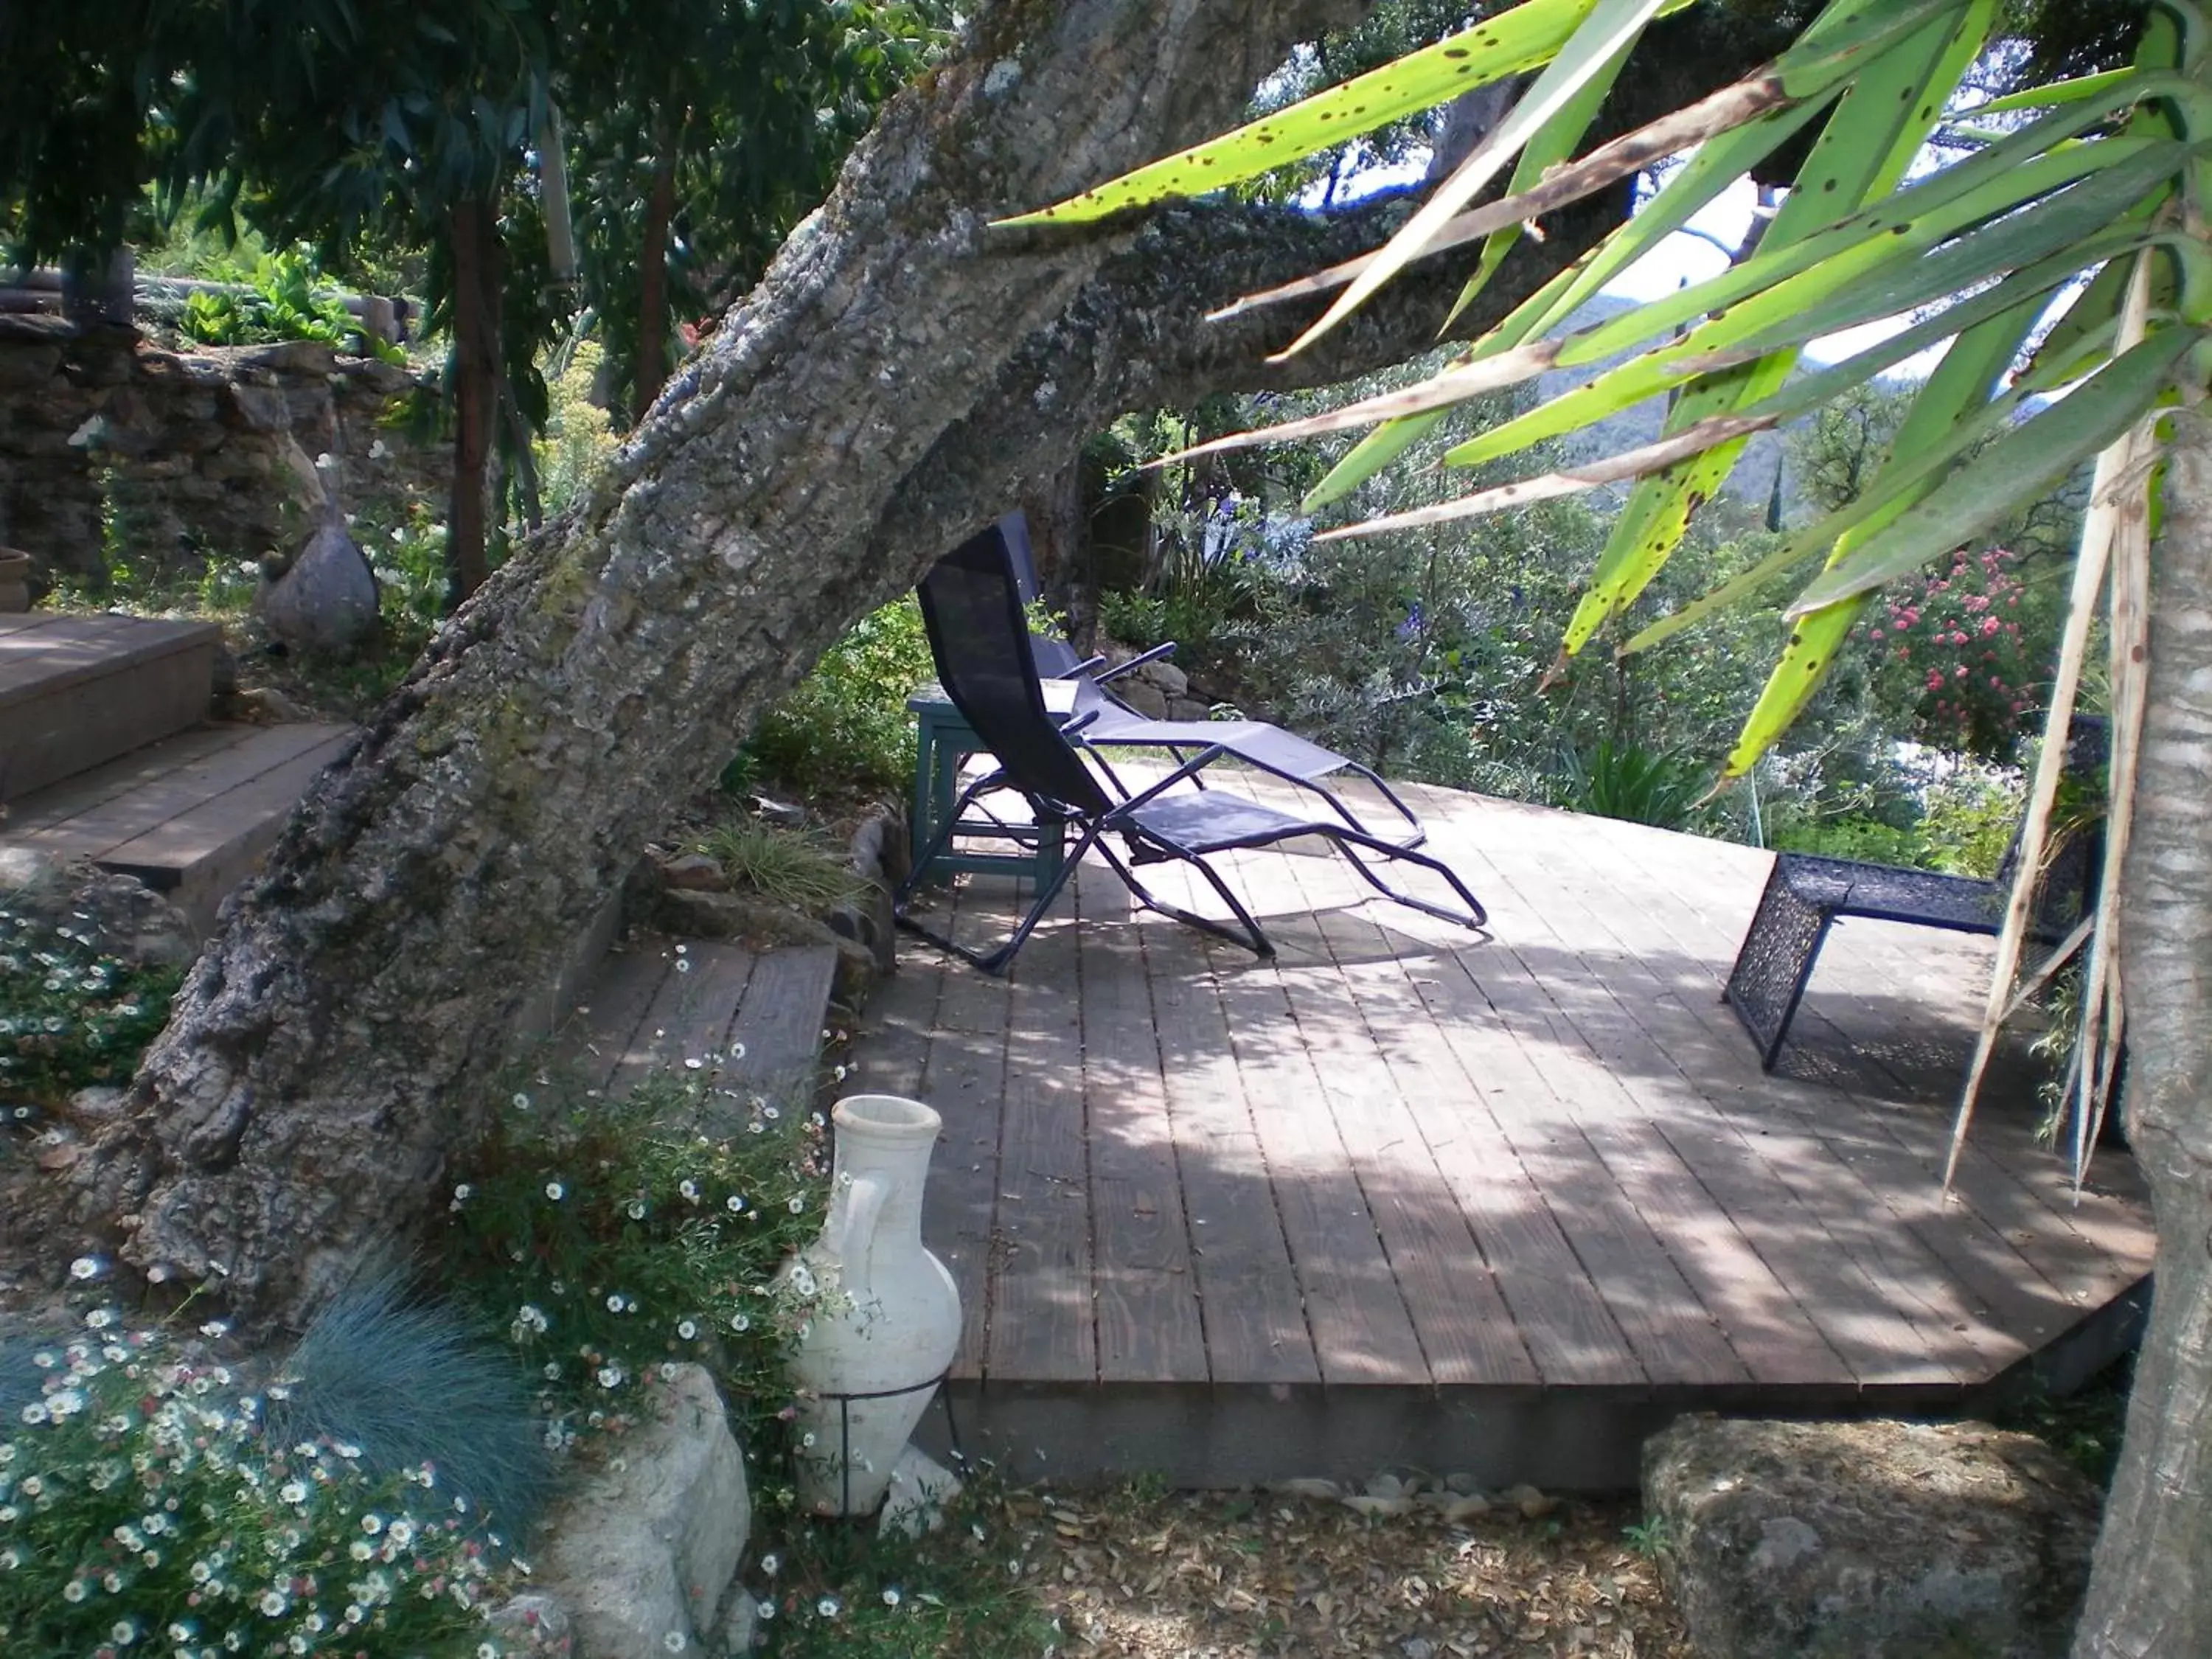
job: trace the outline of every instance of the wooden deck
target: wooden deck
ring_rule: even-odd
[[[1414,789],[1431,842],[1492,912],[1481,935],[1375,900],[1326,853],[1250,853],[1225,861],[1281,951],[1269,963],[1132,906],[1109,870],[1088,867],[1002,982],[908,941],[855,1048],[862,1085],[927,1099],[946,1119],[924,1228],[961,1283],[967,1326],[951,1390],[963,1439],[1030,1477],[1157,1470],[1183,1485],[1366,1474],[1398,1464],[1567,1487],[1632,1485],[1640,1438],[1680,1410],[1954,1409],[2039,1363],[2060,1385],[2118,1352],[2137,1314],[2154,1243],[2139,1177],[2123,1154],[2104,1157],[2078,1206],[2054,1157],[2034,1145],[2033,1083],[2017,1052],[2002,1061],[1950,1204],[1936,1178],[1987,971],[1988,941],[1855,921],[1838,927],[1772,1077],[1718,994],[1765,872],[1758,850],[1448,792]],[[945,902],[964,933],[1014,915],[1012,883],[971,877]],[[1162,891],[1207,914],[1218,902],[1168,872]]]

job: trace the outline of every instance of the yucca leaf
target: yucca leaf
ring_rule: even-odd
[[[2055,287],[2080,268],[2134,246],[2136,238],[2095,238],[2092,232],[2110,219],[2109,195],[2126,192],[2168,171],[2178,145],[2151,145],[2117,167],[1929,253],[1928,246],[1949,235],[1953,225],[1942,215],[1905,222],[1906,234],[1879,235],[1846,250],[1859,260],[1838,258],[1740,302],[1673,346],[1643,356],[1446,452],[1443,465],[1471,466],[1607,418],[1692,378],[1906,310],[2026,266],[2057,248],[2072,252],[2038,266],[2040,287]],[[1823,373],[1778,411],[1784,419],[1966,325],[1990,308],[2010,306],[1992,290],[1947,325],[1931,321],[1917,325],[1899,340],[1850,360],[1850,367]],[[1536,353],[1515,360],[1524,376],[1540,374],[1587,355],[1587,333],[1562,343],[1553,362]],[[1984,204],[1971,198],[1953,206],[1957,216],[1983,216]],[[2018,172],[2034,188],[2033,167]],[[1356,405],[1338,416],[1356,416]]]
[[[1769,77],[1753,76],[1602,145],[1578,161],[1557,166],[1528,189],[1455,216],[1437,235],[1426,252],[1438,253],[1510,228],[1519,228],[1631,173],[1638,173],[1685,149],[1723,142],[1739,123],[1758,124],[1759,118],[1777,109],[1783,94]],[[1370,252],[1243,297],[1207,313],[1207,321],[1220,321],[1265,306],[1323,294],[1356,279],[1376,256]],[[1551,313],[1539,320],[1547,325],[1559,310],[1555,302]]]
[[[1954,294],[1971,294],[1991,280],[2032,269],[2053,287],[2143,241],[2140,229],[2112,236],[2099,234],[2115,221],[2110,204],[2120,188],[2158,177],[2178,148],[2140,156],[2140,165],[2086,179],[2069,189],[1929,250],[1917,237],[1894,238],[1898,257],[1856,271],[1853,280],[1826,298],[1821,296],[1818,272],[1808,273],[1736,309],[1783,312],[1786,319],[1741,332],[1733,343],[1738,351],[1796,344],[1878,319],[1903,316]]]
[[[1699,349],[1700,336],[1692,335],[1677,349],[1648,354],[1586,386],[1560,395],[1453,448],[1440,459],[1443,465],[1474,465],[1590,424],[1691,377],[1838,331],[1861,319],[1816,319],[1808,317],[1781,329],[1759,331],[1721,353]],[[1791,380],[1774,393],[1740,412],[1785,423],[1984,319],[2034,299],[2038,302],[2071,277],[2083,264],[2122,255],[2142,245],[2146,237],[2137,232],[2096,239],[2030,267],[1839,362]]]
[[[1723,780],[1743,776],[1796,719],[1826,678],[1865,603],[1865,595],[1837,603],[1796,621],[1781,654],[1724,764]]]
[[[1425,437],[1444,416],[1441,410],[1389,420],[1355,445],[1305,496],[1299,510],[1310,514],[1346,495]],[[1556,275],[1454,362],[1462,365],[1505,350],[1526,340],[1546,312],[1552,298],[1574,279],[1573,266]]]
[[[1668,0],[1596,0],[1587,16],[1512,108],[1346,288],[1321,319],[1306,329],[1276,360],[1297,354],[1334,327],[1407,264],[1419,258],[1448,222],[1494,179],[1510,157],[1577,99],[1586,83],[1613,65],[1653,19],[1668,7]]]
[[[1592,120],[1610,93],[1635,41],[1628,39],[1526,143],[1506,187],[1507,198],[1522,198],[1544,181],[1547,173],[1568,160],[1586,134]],[[1439,329],[1447,333],[1466,307],[1480,292],[1524,233],[1526,221],[1517,219],[1488,234],[1474,271]],[[1431,247],[1440,246],[1445,238],[1440,234]],[[1443,228],[1447,234],[1460,222],[1456,219]]]
[[[2203,337],[2198,331],[2177,325],[2162,330],[2108,364],[2063,399],[2007,433],[1923,501],[1808,586],[1790,609],[1798,616],[1879,586],[1978,534],[2114,441],[2154,405],[2180,358]]]
[[[1336,528],[1316,536],[1318,543],[1419,527],[1494,513],[1644,476],[1678,463],[1717,444],[1745,438],[1775,424],[1771,417],[1747,419],[1740,416],[1718,419],[1614,456],[1522,480],[1429,506]]]
[[[1201,194],[1246,180],[1500,79],[1522,73],[1552,59],[1590,13],[1598,0],[1530,0],[1390,64],[1052,206],[998,222],[1006,226],[1082,223],[1172,197]],[[1695,0],[1663,0],[1661,15],[1693,4]]]
[[[1509,196],[1453,217],[1426,250],[1431,254],[1518,228],[1615,180],[1683,151],[1694,152],[1650,204],[1598,246],[1573,280],[1555,295],[1538,329],[1549,327],[1665,235],[1670,234],[1749,167],[1790,137],[1872,51],[1907,27],[1959,0],[1896,0],[1885,9],[1880,29],[1845,30],[1822,51],[1814,52],[1818,25],[1774,64],[1707,97],[1599,147],[1581,161],[1553,167],[1523,189],[1522,182],[1534,173],[1525,153]],[[1210,321],[1224,319],[1261,307],[1325,293],[1358,278],[1376,257],[1370,252],[1243,297],[1207,314]]]
[[[1926,492],[1941,476],[2009,420],[2027,395],[2016,388],[1957,418],[1931,442],[1896,445],[1878,475],[1855,498],[1790,538],[1780,548],[1689,604],[1639,631],[1618,649],[1625,656],[1646,650],[1746,597],[1803,561],[1852,544],[1848,539],[1887,522]],[[2032,325],[2039,307],[2029,304],[2005,321],[2015,343]],[[1981,384],[2002,372],[2002,360],[1991,368],[1985,355],[1979,359]],[[1779,399],[1770,399],[1745,412],[1774,415]]]
[[[1561,367],[1598,361],[1823,265],[1839,271],[1886,260],[1906,246],[1923,252],[1970,228],[2094,176],[2106,192],[2106,223],[2113,217],[2114,199],[2128,200],[2180,165],[2184,148],[2171,141],[2130,138],[2038,155],[2033,146],[1982,152],[1873,207],[1778,247],[1771,236],[1757,253],[1717,276],[1656,300],[1577,335],[1561,352]]]
[[[1695,511],[1718,489],[1741,456],[1744,440],[1739,439],[1708,448],[1686,461],[1639,481],[1601,551],[1600,564],[1605,574],[1583,594],[1562,636],[1561,660],[1580,650],[1610,617],[1632,601],[1657,574],[1680,541]],[[1684,429],[1692,430],[1750,400],[1718,380],[1709,384],[1703,408]],[[1786,367],[1755,363],[1737,374],[1760,375],[1760,390],[1786,371]],[[1547,680],[1556,677],[1560,666],[1556,662]]]
[[[1830,543],[1829,568],[1837,568],[1928,496],[1960,458],[2004,422],[2024,395],[2016,390],[1992,401],[1990,396],[2041,312],[2040,290],[1963,330],[1915,398],[1870,488],[1809,532],[1805,539],[1814,545]],[[1799,620],[1727,759],[1723,778],[1742,776],[1799,715],[1824,678],[1869,596],[1863,593],[1841,598]]]
[[[1815,117],[1839,85],[1859,72],[1865,60],[1937,14],[1955,8],[1959,0],[1899,0],[1898,3],[1855,8],[1836,4],[1826,8],[1766,72],[1793,102],[1707,139],[1631,221],[1607,237],[1572,287],[1560,296],[1546,326],[1561,320],[1793,137]]]
[[[2029,109],[2042,108],[2098,98],[2139,71],[2134,69],[2122,68],[2027,88],[1976,105],[1969,113],[1977,118]]]
[[[1855,80],[1830,117],[1761,246],[1782,247],[1820,229],[1825,221],[1893,187],[1934,122],[1943,97],[1932,89],[1954,87],[1986,37],[1993,14],[1992,0],[1966,0],[1886,50]],[[1576,653],[1609,617],[1634,600],[1666,563],[1695,509],[1720,486],[1741,451],[1741,441],[1716,447],[1680,466],[1639,482],[1602,550],[1593,578],[1563,636],[1562,658]],[[1795,361],[1795,351],[1784,351],[1696,382],[1679,394],[1668,422],[1670,432],[1733,413],[1779,389]]]

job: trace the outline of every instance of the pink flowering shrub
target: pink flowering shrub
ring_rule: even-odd
[[[1912,737],[1933,747],[2000,760],[2009,758],[2026,716],[2039,699],[2033,682],[2039,672],[2022,634],[2025,585],[2014,570],[2015,554],[1996,549],[1956,551],[1949,561],[1897,585],[1868,632],[1883,674],[1913,714]]]

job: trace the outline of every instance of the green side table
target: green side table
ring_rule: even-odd
[[[910,855],[917,863],[941,826],[951,817],[958,795],[960,764],[969,756],[988,750],[942,688],[932,683],[917,690],[906,705],[918,718],[918,756],[910,817]],[[959,826],[959,835],[1012,842],[1017,850],[1001,853],[946,848],[931,860],[924,880],[944,882],[960,871],[1024,876],[1042,885],[1057,876],[1064,857],[1063,826],[1056,823],[1040,825],[1002,824],[972,817]],[[1047,708],[1055,714],[1073,713],[1074,689],[1070,682],[1045,681]]]

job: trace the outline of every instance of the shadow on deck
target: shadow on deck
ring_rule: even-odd
[[[2063,1390],[2131,1340],[2153,1249],[2147,1204],[2132,1164],[2108,1154],[2077,1206],[2057,1158],[2035,1145],[2034,1078],[2018,1051],[2003,1056],[1952,1200],[1936,1188],[1953,1105],[1987,979],[1988,941],[1853,921],[1831,940],[1778,1073],[1768,1076],[1718,992],[1765,874],[1764,853],[1616,823],[1434,790],[1416,791],[1437,851],[1491,908],[1486,935],[1371,901],[1338,863],[1296,852],[1245,854],[1231,862],[1281,951],[1267,963],[1132,907],[1109,871],[1088,868],[1004,981],[988,979],[910,942],[854,1048],[866,1088],[915,1094],[945,1115],[924,1232],[961,1281],[967,1324],[951,1395],[966,1446],[1034,1479],[1158,1471],[1177,1484],[1224,1485],[1308,1474],[1356,1479],[1400,1464],[1561,1488],[1632,1485],[1640,1440],[1680,1410],[1954,1412],[2036,1369]],[[1014,913],[1011,883],[972,877],[943,902],[961,928],[985,929]]]

